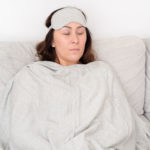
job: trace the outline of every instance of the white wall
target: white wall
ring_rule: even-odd
[[[88,2],[87,0],[0,0],[0,41],[23,41],[38,40],[42,40],[45,36],[48,30],[44,24],[47,17],[52,11],[58,8],[69,5],[78,7],[83,10],[86,14],[88,18],[88,26],[92,33],[93,38],[104,38],[120,36],[129,35],[136,35],[143,38],[150,37],[150,0],[92,0]]]

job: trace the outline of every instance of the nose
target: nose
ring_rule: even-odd
[[[78,35],[75,33],[73,33],[71,37],[72,41],[72,43],[78,43],[79,42]]]

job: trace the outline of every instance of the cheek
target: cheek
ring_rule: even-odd
[[[64,46],[68,44],[66,39],[57,31],[55,31],[54,34],[54,44],[56,48],[60,49],[61,48],[62,50],[62,47],[66,47]]]
[[[63,47],[67,45],[68,43],[68,41],[63,38],[59,37],[56,41],[56,46],[59,47]]]
[[[87,40],[86,37],[82,37],[80,40],[81,42],[80,43],[83,49],[85,47],[86,41]]]
[[[66,41],[63,37],[62,39],[60,35],[59,38],[55,38],[55,50],[58,56],[62,56],[67,54],[67,50],[69,43],[68,45],[67,39]]]

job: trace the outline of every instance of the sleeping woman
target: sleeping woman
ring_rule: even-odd
[[[129,104],[128,101],[114,70],[106,63],[102,61],[98,61],[92,48],[92,41],[85,14],[80,9],[73,7],[65,7],[56,10],[49,15],[46,21],[46,25],[49,29],[44,41],[38,43],[36,48],[39,61],[27,65],[20,70],[8,84],[2,101],[0,103],[0,150],[150,150],[150,129],[147,128],[144,123],[136,114]]]

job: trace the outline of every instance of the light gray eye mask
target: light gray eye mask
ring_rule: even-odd
[[[55,30],[59,29],[63,27],[69,23],[72,22],[76,22],[84,26],[85,28],[86,26],[86,21],[85,17],[79,9],[72,7],[68,7],[64,8],[60,10],[59,10],[52,16],[50,29],[55,29]]]

